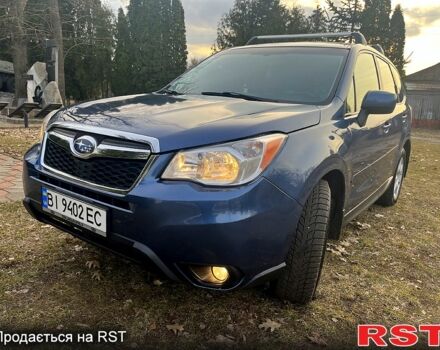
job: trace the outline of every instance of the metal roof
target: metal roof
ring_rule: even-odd
[[[419,71],[407,76],[406,79],[407,82],[414,81],[433,81],[440,82],[440,63],[439,63],[435,65]]]
[[[3,73],[14,74],[14,70],[13,63],[6,61],[1,61],[0,59],[0,72]]]

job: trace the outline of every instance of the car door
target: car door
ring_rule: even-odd
[[[379,174],[380,182],[384,182],[394,175],[400,150],[399,147],[401,143],[403,124],[402,118],[406,111],[406,105],[400,102],[396,106],[395,110],[391,113],[382,116],[384,124],[383,147],[387,152],[380,165],[382,170]],[[392,93],[397,95],[397,88],[390,64],[380,57],[375,57],[380,74],[381,86],[381,90]]]
[[[396,92],[398,97],[398,101],[395,112],[398,123],[401,126],[400,129],[401,134],[400,135],[401,138],[400,143],[403,143],[410,132],[411,128],[411,111],[409,106],[407,102],[406,92],[401,80],[400,75],[396,68],[392,65],[390,65],[393,76],[396,88]]]
[[[381,185],[383,168],[381,170],[382,161],[389,150],[384,144],[384,140],[387,130],[386,118],[382,115],[369,115],[365,126],[360,126],[357,121],[357,117],[361,107],[363,99],[368,92],[380,90],[380,83],[374,55],[366,51],[360,53],[355,66],[352,87],[347,100],[347,114],[345,118],[349,121],[348,130],[350,134],[350,142],[348,143],[347,158],[351,171],[351,189],[346,208],[348,212],[352,211],[375,194],[375,193]]]

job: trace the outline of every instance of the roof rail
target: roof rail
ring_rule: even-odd
[[[375,44],[371,45],[372,47],[373,48],[379,52],[379,53],[384,54],[385,54],[383,47],[379,44]]]
[[[335,38],[339,38],[350,37],[357,44],[362,44],[366,45],[367,42],[363,34],[359,32],[343,32],[339,33],[315,33],[311,34],[275,35],[253,36],[245,45],[251,45],[258,41],[263,40],[267,40],[275,42],[290,39],[314,39]]]

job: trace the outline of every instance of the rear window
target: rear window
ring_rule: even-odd
[[[375,63],[373,55],[369,54],[360,54],[357,61],[354,74],[357,106],[356,110],[359,110],[361,106],[363,100],[366,94],[370,91],[375,91],[379,90],[379,82]]]
[[[397,70],[394,66],[391,67],[396,87],[396,91],[400,102],[404,100],[405,98],[405,90],[402,83],[399,72]]]
[[[202,92],[234,92],[282,102],[287,102],[309,104],[321,104],[329,102],[339,79],[349,50],[340,49],[305,48],[297,47],[271,47],[269,48],[247,48],[230,50],[217,54],[203,62],[170,84],[168,88],[182,94],[202,94]]]
[[[393,76],[389,64],[382,60],[383,59],[378,59],[377,61],[378,63],[381,75],[382,86],[382,90],[385,91],[396,94],[396,87],[395,85]]]

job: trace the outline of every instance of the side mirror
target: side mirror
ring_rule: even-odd
[[[397,102],[397,95],[389,92],[381,91],[369,91],[364,98],[362,103],[361,110],[358,116],[358,122],[361,127],[365,126],[369,115],[372,114],[390,114],[395,110]]]

